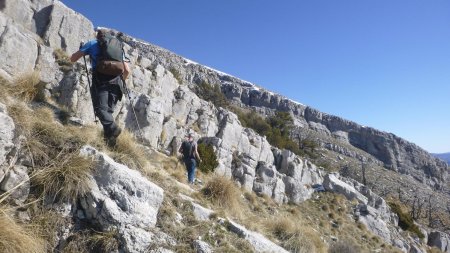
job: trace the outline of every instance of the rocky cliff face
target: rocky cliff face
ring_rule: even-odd
[[[450,153],[443,153],[441,154],[432,154],[436,157],[445,161],[449,164],[450,164]]]
[[[282,96],[263,89],[253,84],[197,64],[154,46],[148,46],[144,50],[137,42],[133,44],[149,55],[153,61],[170,69],[175,69],[184,82],[191,84],[205,82],[211,84],[220,84],[227,98],[244,107],[250,107],[263,114],[270,115],[277,111],[286,111],[292,113],[296,120],[296,125],[304,132],[310,130],[315,132],[324,145],[328,143],[327,138],[331,137],[342,145],[349,144],[353,147],[364,151],[373,156],[383,163],[385,167],[389,168],[404,174],[409,174],[432,185],[441,184],[448,177],[448,166],[442,161],[433,157],[427,152],[416,145],[392,134],[380,131],[369,127],[365,127],[341,118],[321,112],[313,108],[297,103]]]
[[[130,38],[125,38],[130,46],[139,52],[139,58],[147,64],[160,65],[176,74],[178,80],[187,85],[195,85],[203,82],[214,85],[219,84],[224,94],[237,105],[244,107],[249,107],[265,115],[271,115],[276,111],[284,111],[289,112],[294,116],[296,124],[299,129],[296,134],[301,135],[306,132],[314,132],[323,146],[331,150],[342,149],[349,145],[355,149],[362,150],[375,158],[388,168],[403,174],[410,175],[419,180],[437,188],[441,187],[448,175],[448,165],[441,160],[434,157],[418,146],[390,133],[383,132],[369,127],[362,126],[348,120],[324,113],[310,107],[298,103],[280,95],[273,93],[255,85],[232,76],[201,65],[174,54],[164,49]],[[332,138],[334,146],[329,142]]]
[[[388,242],[406,251],[419,245],[401,237],[396,226],[398,221],[383,199],[355,181],[326,174],[324,170],[310,161],[287,150],[280,150],[270,145],[265,137],[248,128],[244,128],[235,114],[223,108],[217,108],[210,102],[200,99],[191,88],[200,83],[219,84],[226,97],[238,106],[251,108],[264,115],[271,115],[276,111],[290,112],[294,117],[296,129],[293,135],[313,134],[322,147],[336,153],[382,165],[397,172],[410,175],[425,184],[440,188],[448,175],[447,163],[433,157],[422,149],[394,135],[359,125],[353,122],[323,113],[229,75],[198,64],[154,45],[123,35],[132,70],[131,78],[128,82],[131,100],[125,99],[120,102],[115,112],[116,121],[137,135],[141,135],[131,107],[134,107],[139,125],[142,129],[142,144],[169,154],[174,152],[188,129],[195,130],[199,141],[213,145],[219,161],[217,172],[233,179],[247,190],[271,197],[278,203],[300,203],[310,198],[315,190],[313,186],[324,184],[328,190],[342,193],[349,199],[356,199],[360,204],[355,209],[355,217],[365,224],[370,230]],[[8,2],[6,8],[0,15],[0,52],[4,57],[0,61],[0,74],[6,78],[12,78],[26,72],[39,71],[40,80],[45,86],[44,94],[66,108],[84,124],[90,123],[94,120],[86,76],[82,64],[75,64],[70,70],[62,69],[55,59],[54,50],[61,49],[69,54],[76,51],[80,42],[89,40],[94,36],[93,25],[89,20],[55,0],[37,1],[19,0],[13,4]],[[90,147],[84,147],[82,153],[97,160],[100,173],[93,175],[94,188],[73,212],[78,219],[87,218],[103,229],[118,225],[124,252],[141,252],[140,245],[148,246],[149,240],[155,236],[142,230],[141,224],[154,226],[157,213],[163,197],[162,189],[145,180],[139,180],[140,175],[118,165],[104,154]],[[0,107],[0,121],[6,130],[0,133],[0,163],[4,163],[14,146],[14,123]],[[12,188],[12,178],[27,177],[26,170],[4,166],[0,172],[1,189],[5,191]],[[256,237],[236,224],[235,229],[249,238]],[[138,196],[128,190],[131,186],[140,188],[144,194]],[[142,209],[152,211],[146,220],[141,220]]]

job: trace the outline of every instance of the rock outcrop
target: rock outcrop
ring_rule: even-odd
[[[0,135],[0,165],[3,164],[7,160],[7,156],[14,147],[14,146],[13,140],[15,136],[14,133],[15,129],[15,125],[12,119],[8,114],[6,107],[6,106],[0,103],[0,130],[1,128]],[[0,183],[4,176],[4,173],[2,174],[0,169]]]
[[[282,96],[275,94],[248,82],[239,79],[232,76],[195,63],[156,46],[131,38],[125,38],[128,44],[140,53],[141,62],[146,58],[146,65],[160,65],[175,72],[179,80],[188,85],[194,85],[198,83],[220,84],[222,89],[227,98],[241,106],[253,108],[261,114],[271,115],[276,111],[288,111],[294,116],[294,121],[299,130],[297,134],[301,135],[305,132],[314,131],[322,144],[329,144],[329,137],[336,141],[340,144],[333,144],[335,149],[347,149],[345,153],[356,156],[355,152],[344,147],[349,146],[356,150],[362,150],[375,157],[387,168],[410,175],[424,183],[439,188],[448,176],[448,164],[432,156],[420,147],[390,133],[383,132],[369,127],[362,126],[350,121],[324,113],[312,108],[290,100]]]
[[[142,252],[146,250],[153,241],[154,236],[148,229],[155,226],[158,212],[163,200],[163,190],[143,177],[139,172],[132,170],[121,164],[117,163],[109,157],[91,147],[87,146],[81,150],[81,154],[85,156],[90,157],[96,162],[92,186],[92,190],[85,197],[80,200],[81,206],[78,213],[78,218],[85,219],[106,231],[117,229],[121,237],[124,252]]]
[[[435,231],[437,232],[432,232],[429,234],[428,243],[429,246],[436,247],[440,250],[445,253],[450,253],[450,235],[440,232]]]

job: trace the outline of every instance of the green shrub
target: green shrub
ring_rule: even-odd
[[[198,96],[204,100],[211,102],[217,107],[229,108],[229,103],[224,94],[221,92],[220,85],[212,85],[205,82],[202,82],[196,86],[196,90],[195,91]]]
[[[213,146],[208,144],[203,143],[199,143],[201,144],[198,144],[198,151],[202,161],[198,166],[199,170],[205,173],[214,172],[215,169],[219,164],[217,160],[217,157],[214,151]]]
[[[172,74],[179,84],[182,84],[183,83],[183,79],[181,74],[179,70],[173,67],[168,70],[172,73]]]
[[[204,100],[212,102],[217,107],[221,107],[226,108],[232,111],[237,115],[242,126],[253,129],[259,134],[267,137],[268,142],[272,145],[281,149],[287,149],[298,155],[314,158],[316,157],[315,152],[317,147],[317,143],[310,139],[296,141],[292,140],[290,136],[294,126],[294,122],[290,113],[278,111],[272,117],[265,118],[254,112],[245,112],[241,109],[237,107],[231,106],[224,94],[221,92],[220,85],[211,85],[205,82],[202,82],[196,86],[196,94]]]
[[[415,223],[414,225],[414,221],[412,217],[409,213],[403,212],[399,204],[393,202],[389,202],[389,206],[391,207],[392,211],[396,213],[398,215],[399,219],[399,223],[398,225],[404,230],[412,232],[416,234],[419,238],[423,239],[424,237],[423,233],[422,233],[419,228]]]
[[[294,126],[292,116],[287,112],[278,112],[274,115],[265,119],[255,112],[243,112],[240,108],[233,107],[229,108],[237,115],[242,125],[254,130],[259,134],[267,137],[268,142],[272,145],[281,149],[287,149],[298,155],[314,158],[316,157],[315,151],[316,151],[318,145],[314,140],[310,139],[300,140],[297,142],[291,139],[290,133],[292,132]]]

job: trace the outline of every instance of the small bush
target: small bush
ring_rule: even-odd
[[[259,134],[267,137],[268,142],[272,145],[281,149],[287,149],[298,155],[311,157],[312,158],[316,158],[315,152],[318,146],[316,142],[311,139],[300,140],[296,142],[292,140],[290,135],[293,129],[293,120],[291,115],[287,112],[278,112],[274,115],[265,119],[255,112],[245,112],[236,107],[229,107],[233,112],[237,114],[239,120],[243,126],[253,129]]]
[[[396,203],[392,202],[389,202],[389,206],[391,207],[392,211],[396,213],[398,215],[399,219],[399,223],[398,225],[404,230],[406,230],[415,233],[418,237],[422,239],[425,237],[416,224],[414,224],[414,221],[412,217],[409,213],[405,212],[402,210],[400,205]]]
[[[208,144],[203,143],[199,143],[198,146],[198,151],[202,161],[197,168],[204,173],[214,172],[215,168],[219,165],[217,158],[217,155],[215,154],[213,146]]]
[[[231,209],[237,209],[240,205],[240,191],[234,183],[234,182],[227,178],[222,176],[215,176],[207,182],[205,186],[202,190],[203,195],[217,206],[224,207]]]
[[[73,64],[70,60],[70,58],[68,54],[62,49],[57,49],[55,50],[54,50],[53,54],[55,58],[56,62],[59,66],[61,71],[65,73],[66,73],[72,70]]]
[[[179,70],[173,67],[168,70],[172,73],[172,74],[179,84],[182,84],[183,83],[183,79],[181,74]]]
[[[45,244],[43,240],[35,235],[31,230],[16,222],[14,218],[8,214],[6,210],[0,208],[0,252],[11,253],[41,253],[46,252]]]
[[[229,103],[225,96],[222,92],[220,86],[220,84],[214,85],[209,84],[205,82],[202,82],[196,86],[195,92],[198,96],[204,100],[211,102],[217,107],[221,107],[225,108],[229,107]]]
[[[340,241],[333,243],[330,247],[327,253],[360,253],[361,251],[361,249],[357,246],[349,242]]]

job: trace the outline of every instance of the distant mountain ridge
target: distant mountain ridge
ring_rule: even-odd
[[[433,154],[433,155],[438,158],[439,158],[445,161],[449,164],[450,164],[450,152],[447,153],[435,154]]]

